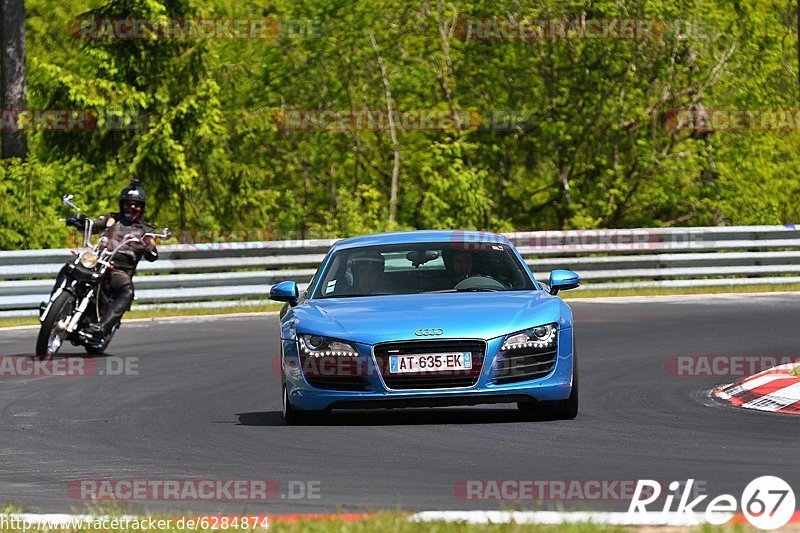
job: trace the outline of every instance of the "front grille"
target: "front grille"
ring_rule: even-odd
[[[557,350],[555,346],[550,351],[543,353],[532,352],[528,349],[524,349],[505,352],[501,352],[497,357],[494,370],[494,383],[500,384],[539,379],[549,374],[555,366],[557,358]]]
[[[333,356],[317,357],[306,355],[301,355],[301,361],[303,374],[309,385],[319,389],[350,391],[368,391],[368,360],[360,357],[339,357]]]
[[[357,377],[352,378],[346,377],[330,377],[306,376],[307,383],[316,388],[331,390],[352,391],[367,391],[367,384],[363,378]]]
[[[482,370],[486,349],[485,341],[467,340],[444,340],[394,342],[379,344],[374,347],[374,352],[378,368],[385,383],[390,389],[429,389],[459,387],[469,387],[476,384]],[[393,374],[389,372],[389,355],[398,355],[446,353],[450,352],[470,352],[472,356],[472,368],[468,370],[404,373],[400,374]]]

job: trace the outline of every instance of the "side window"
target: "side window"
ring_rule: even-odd
[[[317,293],[324,296],[334,293],[340,280],[339,281],[340,271],[342,268],[343,254],[339,253],[334,256],[330,265],[327,271],[327,276],[323,279]]]

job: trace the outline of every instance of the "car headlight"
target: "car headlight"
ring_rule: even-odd
[[[90,251],[86,251],[81,255],[80,262],[82,266],[88,269],[94,268],[98,261],[98,257],[95,253]]]
[[[299,339],[301,353],[305,355],[312,355],[316,357],[327,356],[358,356],[358,353],[354,346],[346,342],[316,335],[300,334]]]
[[[510,351],[524,349],[546,350],[555,346],[557,334],[557,323],[551,323],[527,329],[507,336],[501,347],[501,351]]]

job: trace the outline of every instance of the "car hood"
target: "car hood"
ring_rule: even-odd
[[[367,344],[376,344],[384,341],[442,338],[474,338],[491,339],[540,324],[558,322],[566,326],[571,323],[569,308],[559,299],[541,291],[508,291],[510,292],[440,293],[307,300],[293,309],[297,332],[320,334]],[[428,329],[442,329],[443,334],[435,336],[416,336],[415,330]]]

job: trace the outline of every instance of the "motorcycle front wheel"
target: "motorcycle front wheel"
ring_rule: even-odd
[[[46,318],[42,323],[37,339],[36,346],[36,355],[43,358],[49,358],[56,354],[62,345],[67,335],[65,319],[71,315],[75,307],[75,298],[70,292],[62,292],[53,302]]]

